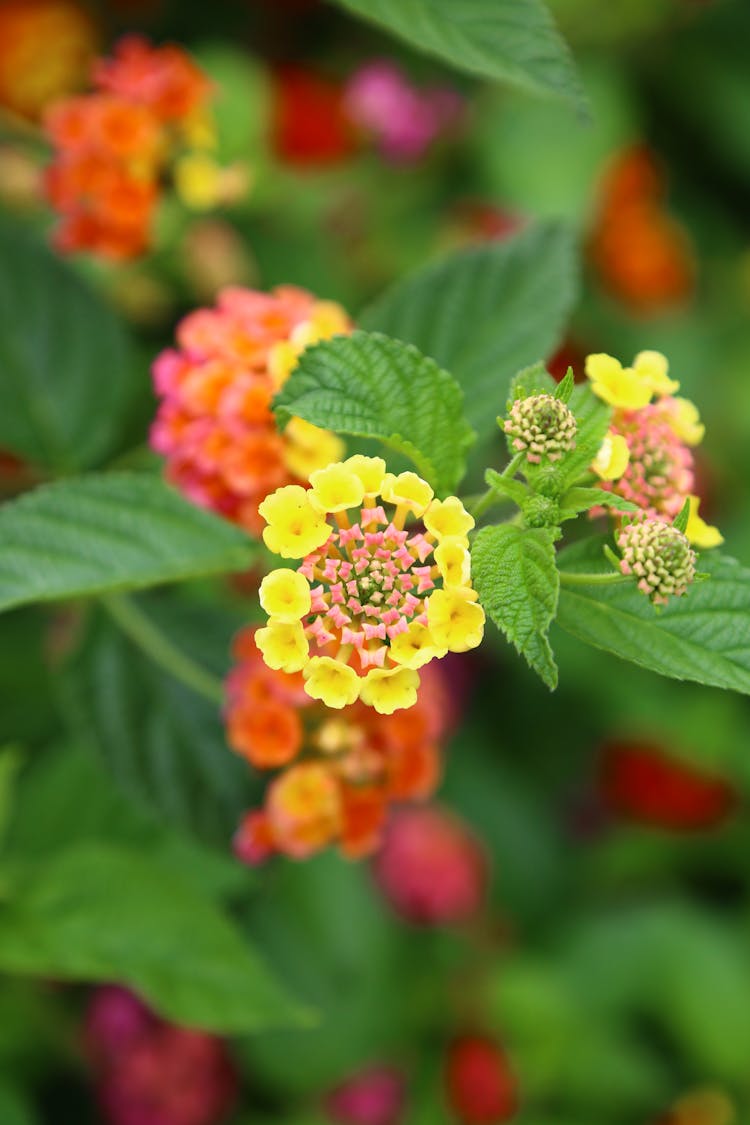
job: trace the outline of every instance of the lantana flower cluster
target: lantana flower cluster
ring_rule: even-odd
[[[424,680],[413,708],[385,718],[359,701],[335,713],[307,695],[302,674],[268,669],[255,644],[256,629],[250,627],[239,634],[233,647],[237,663],[227,681],[226,727],[229,744],[257,770],[280,770],[267,788],[263,808],[252,810],[244,818],[234,841],[237,854],[248,863],[260,863],[277,851],[299,860],[335,843],[351,859],[370,853],[379,845],[391,803],[426,799],[434,792],[441,772],[440,747],[448,726],[445,685],[437,671]]]
[[[456,496],[438,501],[428,483],[412,472],[388,473],[383,459],[358,455],[312,473],[309,492],[300,486],[281,487],[258,507],[267,524],[262,536],[269,549],[285,558],[302,560],[297,569],[276,569],[264,578],[259,597],[270,621],[255,637],[269,668],[302,673],[307,694],[333,708],[343,708],[359,700],[385,714],[414,705],[419,684],[419,669],[435,658],[475,648],[483,638],[484,612],[472,587],[468,534],[475,523]],[[405,528],[409,516],[422,524]]]
[[[637,505],[648,519],[671,523],[680,512],[686,501],[690,500],[690,516],[687,527],[687,537],[696,547],[707,548],[720,544],[723,540],[717,529],[706,524],[698,514],[699,500],[693,491],[695,484],[693,448],[701,442],[705,430],[696,407],[690,400],[675,396],[680,384],[670,378],[667,358],[658,352],[645,351],[638,354],[630,367],[625,367],[615,358],[605,354],[588,355],[585,368],[595,394],[614,408],[611,428],[592,467],[600,478],[601,487]]]
[[[167,458],[166,477],[195,503],[212,509],[256,534],[261,532],[258,504],[274,489],[299,482],[300,492],[311,472],[341,458],[345,450],[339,438],[300,419],[291,419],[283,435],[278,432],[269,406],[307,344],[352,330],[346,312],[334,302],[320,301],[302,289],[284,285],[267,294],[233,286],[220,291],[215,307],[198,309],[183,319],[177,329],[177,348],[164,351],[156,359],[153,369],[155,391],[162,401],[151,432],[151,446]]]
[[[56,154],[45,179],[49,200],[61,217],[55,236],[57,247],[64,251],[88,250],[114,260],[127,259],[141,254],[149,244],[153,219],[165,173],[169,169],[187,185],[188,197],[197,180],[216,179],[218,170],[206,152],[215,141],[208,111],[212,91],[209,79],[182,48],[172,45],[154,47],[138,35],[120,39],[111,58],[96,59],[92,71],[93,92],[56,101],[47,110],[45,125]]]

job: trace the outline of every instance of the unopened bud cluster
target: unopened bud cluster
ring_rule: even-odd
[[[512,447],[517,453],[525,452],[528,462],[539,464],[545,456],[551,461],[559,460],[564,453],[575,449],[577,426],[575,416],[562,401],[549,394],[541,394],[516,400],[511,407],[503,428],[510,439]]]
[[[628,524],[618,533],[617,542],[621,555],[620,570],[625,575],[635,575],[638,587],[655,604],[666,604],[669,597],[682,597],[694,579],[696,556],[684,534],[675,527],[655,519],[647,519],[642,522]]]

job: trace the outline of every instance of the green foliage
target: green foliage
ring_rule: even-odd
[[[0,509],[0,539],[4,545],[0,562],[0,609],[36,601],[51,601],[119,590],[136,589],[193,577],[236,570],[249,566],[254,556],[254,546],[242,531],[185,501],[159,479],[147,474],[115,473],[61,481],[41,487]]]
[[[464,474],[466,452],[474,437],[463,415],[463,394],[453,377],[415,347],[377,333],[355,332],[309,348],[301,356],[297,366],[275,401],[276,416],[283,427],[293,415],[341,433],[376,439],[410,458],[420,472],[439,493],[453,492]]]
[[[292,1001],[228,919],[174,872],[119,847],[100,842],[72,847],[37,863],[16,863],[6,871],[6,898],[0,918],[0,968],[6,972],[38,975],[67,980],[121,981],[133,987],[164,1015],[183,1024],[226,1033],[249,1032],[265,1026],[294,1025],[308,1017]]]
[[[456,67],[487,78],[496,79],[535,93],[562,98],[584,106],[584,95],[566,45],[556,31],[553,20],[542,0],[462,0],[459,5],[452,0],[336,0],[340,5],[359,16],[380,25],[419,49],[435,55]]]
[[[89,637],[65,677],[67,709],[72,733],[92,749],[125,794],[146,809],[220,847],[227,848],[244,807],[250,802],[249,770],[245,762],[227,748],[219,704],[203,699],[156,665],[106,620],[96,621]],[[215,609],[202,612],[194,608],[177,612],[152,601],[143,608],[183,652],[194,655],[218,677],[226,674],[232,633],[239,622]]]
[[[594,394],[587,382],[574,388],[568,404],[575,415],[578,426],[575,449],[565,456],[562,466],[562,471],[565,484],[571,485],[577,482],[587,470],[596,456],[607,433],[612,417],[612,409]]]
[[[638,506],[614,493],[607,492],[600,488],[578,486],[570,489],[561,500],[560,511],[561,520],[573,518],[582,512],[598,507],[604,507],[624,514],[640,512]]]
[[[521,368],[551,354],[560,342],[565,323],[577,295],[577,269],[572,232],[556,222],[533,227],[498,244],[467,250],[424,268],[397,283],[362,313],[361,322],[365,328],[379,330],[417,346],[455,376],[465,392],[467,416],[482,441],[493,435],[497,411],[504,408],[509,380]]]
[[[559,386],[547,370],[544,362],[537,362],[517,372],[511,381],[508,398],[509,405],[513,403],[516,399],[529,397],[539,394],[556,394]]]
[[[710,574],[710,580],[691,586],[684,598],[674,599],[658,613],[633,582],[608,586],[562,586],[557,623],[566,631],[584,641],[648,669],[670,677],[750,693],[750,572],[729,558],[715,555],[701,558],[701,566]],[[602,555],[604,540],[596,538],[566,549],[559,558],[562,572],[605,573],[609,568]]]
[[[472,549],[472,568],[474,583],[481,602],[491,619],[551,689],[557,685],[557,669],[547,635],[556,611],[559,583],[555,560],[553,532],[547,528],[522,528],[510,523],[481,529],[475,538]]]
[[[4,1125],[34,1125],[38,1120],[31,1106],[21,1094],[11,1085],[5,1082],[2,1075],[0,1075],[0,1119]]]
[[[124,327],[100,296],[83,283],[79,276],[19,224],[12,227],[2,221],[0,235],[0,445],[42,467],[59,472],[96,465],[113,449],[135,397],[140,394],[132,350]]]

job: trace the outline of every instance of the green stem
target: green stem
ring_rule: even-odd
[[[474,501],[466,505],[468,512],[476,519],[478,519],[493,506],[509,502],[509,498],[501,496],[493,488],[489,488],[486,492],[482,494]]]
[[[560,582],[564,585],[608,585],[619,584],[631,581],[629,577],[623,575],[615,572],[599,573],[576,573],[560,571]]]
[[[100,599],[102,605],[116,624],[152,661],[170,673],[173,677],[213,703],[221,705],[224,701],[224,691],[221,681],[186,655],[167,638],[129,598],[121,595],[110,595]]]

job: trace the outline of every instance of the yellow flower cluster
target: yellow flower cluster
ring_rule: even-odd
[[[267,665],[288,672],[302,672],[307,694],[333,708],[345,707],[358,699],[385,714],[414,705],[419,680],[418,669],[430,660],[476,647],[483,637],[484,613],[472,588],[468,534],[475,523],[458,498],[436,499],[429,484],[412,472],[388,473],[383,459],[357,455],[312,473],[309,489],[286,485],[265,499],[259,509],[267,524],[262,536],[269,549],[284,558],[303,561],[297,569],[274,569],[262,582],[259,599],[270,620],[255,636]],[[410,518],[421,521],[424,527],[405,528]]]

